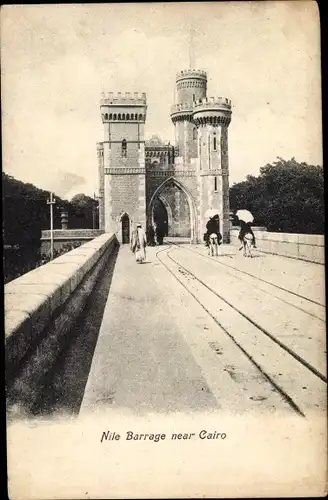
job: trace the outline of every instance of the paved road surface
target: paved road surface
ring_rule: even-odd
[[[257,253],[255,259],[245,259],[231,246],[220,246],[221,256],[209,259],[203,246],[176,245],[148,248],[146,264],[137,265],[127,245],[120,250],[81,407],[80,413],[96,411],[104,407],[119,408],[140,413],[150,411],[158,412],[216,410],[227,412],[283,412],[304,414],[310,408],[322,408],[325,403],[324,365],[325,361],[323,290],[323,266]],[[274,336],[274,341],[262,331]]]

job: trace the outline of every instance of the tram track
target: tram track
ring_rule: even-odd
[[[326,376],[304,358],[253,319],[246,314],[192,272],[183,265],[171,255],[175,245],[170,244],[169,248],[160,249],[156,255],[159,261],[211,317],[215,322],[230,338],[257,368],[295,412],[303,416],[308,409],[318,407],[317,400],[325,401],[325,384],[327,380]],[[290,390],[291,381],[293,386],[292,392]]]
[[[210,257],[196,250],[186,247],[184,247],[187,251],[198,255],[207,260],[224,267],[229,268],[238,273],[244,275],[248,276],[257,281],[262,282],[272,287],[287,293],[297,298],[318,306],[321,310],[325,311],[325,305],[315,300],[293,291],[287,288],[281,286],[248,272],[223,262],[219,260],[214,260],[213,257]],[[325,322],[325,319],[323,319],[319,316],[310,312],[309,311],[298,306],[289,301],[282,299],[278,296],[268,291],[263,288],[260,288],[257,283],[256,287],[262,290],[263,292],[273,296],[279,300],[281,300],[286,303],[320,320],[321,321]],[[180,247],[180,245],[172,241],[168,240],[168,244],[176,247]],[[232,257],[227,254],[223,256]],[[228,273],[231,274],[233,277],[233,273]],[[246,281],[243,277],[244,281]]]

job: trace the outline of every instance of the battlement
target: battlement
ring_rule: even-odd
[[[103,150],[104,148],[103,142],[97,142],[97,150]]]
[[[176,75],[176,81],[178,81],[182,79],[191,78],[196,78],[204,80],[207,80],[207,74],[206,72],[202,70],[192,69],[186,69],[188,70],[183,70],[179,71]]]
[[[216,97],[218,98],[211,97],[207,97],[205,98],[200,100],[196,100],[193,104],[193,106],[194,110],[198,110],[200,108],[207,108],[220,107],[225,106],[223,107],[231,108],[231,100],[224,97]]]
[[[176,104],[172,106],[171,107],[171,114],[177,113],[180,112],[192,112],[192,105],[191,103],[183,102],[181,103]]]
[[[231,110],[231,100],[224,97],[209,97],[198,100],[193,103],[193,120],[197,127],[202,126],[210,125],[215,126],[227,126],[230,124],[232,111]]]
[[[111,92],[104,93],[104,91],[101,95],[101,102],[100,100],[101,105],[147,105],[147,100],[146,93],[134,92],[135,93],[129,92],[122,93],[120,92],[115,93]]]

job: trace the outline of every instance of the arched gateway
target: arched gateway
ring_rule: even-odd
[[[171,176],[165,180],[156,188],[151,197],[147,209],[147,225],[154,223],[154,206],[157,200],[161,201],[166,209],[168,224],[168,236],[180,236],[189,237],[191,242],[195,242],[197,237],[197,228],[196,205],[188,189],[175,177]]]
[[[170,115],[174,126],[175,145],[161,141],[158,137],[148,141],[145,138],[145,125],[147,113],[147,99],[145,93],[103,93],[100,104],[104,133],[104,141],[98,144],[99,202],[100,228],[109,233],[114,231],[125,241],[131,234],[131,229],[138,221],[144,227],[154,222],[154,218],[164,225],[163,230],[172,235],[188,237],[193,244],[201,241],[206,228],[206,214],[208,210],[215,207],[219,212],[223,242],[228,243],[230,238],[229,199],[228,129],[231,119],[231,101],[224,97],[207,97],[207,75],[205,71],[194,69],[178,71],[176,79],[176,103],[172,106]],[[124,228],[119,216],[124,212],[129,215],[129,223]],[[130,232],[127,236],[127,226]]]

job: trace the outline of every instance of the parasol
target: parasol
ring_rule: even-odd
[[[254,218],[252,214],[247,210],[238,210],[236,214],[239,220],[246,222],[244,223],[249,223],[253,222]]]
[[[209,218],[213,218],[214,216],[219,214],[219,210],[217,209],[211,209],[213,208],[209,209],[205,212],[205,217]]]

